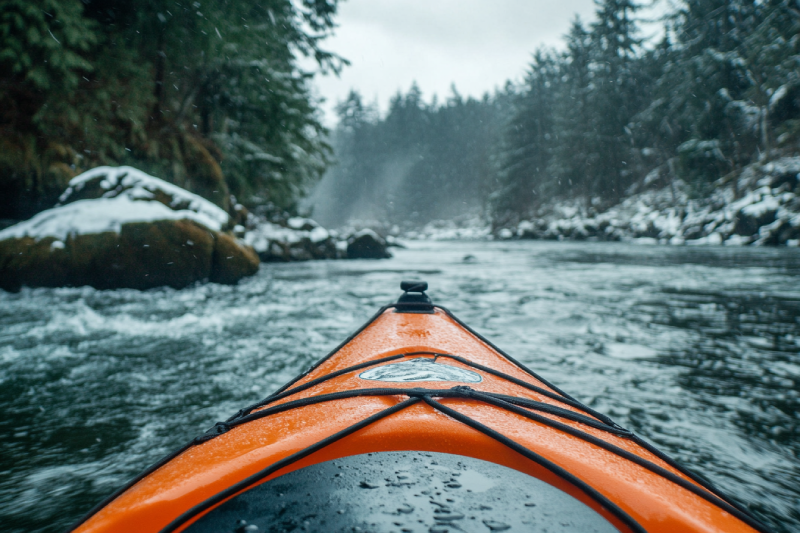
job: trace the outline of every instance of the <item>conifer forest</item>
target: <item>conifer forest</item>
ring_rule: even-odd
[[[657,40],[646,40],[640,27],[640,4],[631,0],[599,0],[594,21],[574,19],[562,52],[543,48],[534,52],[523,84],[506,84],[504,88],[479,100],[461,97],[454,86],[450,97],[425,105],[416,86],[392,99],[387,116],[381,116],[354,91],[339,107],[339,125],[335,132],[337,187],[325,192],[335,195],[336,212],[330,215],[338,224],[354,212],[376,219],[387,216],[396,224],[412,217],[421,222],[478,210],[487,213],[495,226],[511,224],[530,215],[539,205],[557,198],[575,199],[601,207],[616,203],[634,188],[664,186],[681,179],[693,197],[705,197],[719,180],[732,182],[748,164],[799,154],[800,146],[800,6],[795,0],[684,0],[663,19],[664,32]]]
[[[3,0],[0,15],[0,196],[5,197],[0,218],[21,219],[53,205],[71,177],[95,166],[129,164],[193,191],[226,208],[230,192],[251,203],[269,203],[288,209],[322,173],[331,160],[331,150],[308,87],[314,73],[298,67],[298,57],[312,57],[320,71],[340,69],[347,62],[323,48],[320,41],[332,27],[337,1],[320,0],[243,2],[231,0],[178,1],[168,0]]]
[[[594,20],[574,20],[561,51],[543,48],[533,52],[523,83],[497,82],[503,88],[480,99],[462,97],[454,85],[449,96],[427,103],[416,85],[392,98],[388,112],[381,114],[355,91],[338,105],[338,125],[328,132],[309,88],[315,75],[346,69],[347,59],[325,49],[322,40],[335,28],[336,0],[238,2],[233,0],[182,1],[162,0],[3,0],[0,26],[0,193],[4,198],[0,219],[22,219],[53,205],[70,178],[93,166],[130,164],[193,191],[226,208],[231,193],[248,206],[266,205],[292,212],[327,170],[336,184],[323,189],[328,207],[320,207],[329,223],[341,224],[352,217],[419,223],[474,212],[484,213],[496,226],[515,222],[552,198],[573,198],[600,207],[620,200],[632,187],[665,185],[680,179],[697,198],[708,194],[714,182],[734,179],[747,165],[797,153],[800,143],[800,10],[795,0],[684,0],[665,15],[658,38],[646,38],[641,30],[640,5],[633,0],[598,0]],[[299,57],[313,57],[316,69],[300,68]]]

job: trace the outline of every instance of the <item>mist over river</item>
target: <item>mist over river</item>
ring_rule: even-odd
[[[741,501],[777,531],[800,531],[800,249],[655,247],[608,243],[513,242],[412,242],[388,261],[325,261],[262,265],[259,273],[235,286],[210,284],[182,290],[25,289],[16,295],[0,291],[0,522],[4,531],[60,531],[139,471],[245,405],[261,399],[328,352],[383,305],[398,298],[400,279],[419,278],[429,281],[429,295],[502,348],[574,396],[652,442]]]

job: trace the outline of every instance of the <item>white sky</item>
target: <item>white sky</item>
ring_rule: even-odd
[[[335,125],[334,105],[346,97],[351,88],[358,90],[367,102],[376,102],[384,113],[390,98],[400,90],[405,93],[414,81],[418,83],[427,102],[436,93],[440,99],[448,97],[453,82],[462,95],[478,97],[504,84],[507,79],[521,80],[533,53],[539,46],[562,47],[563,39],[576,13],[585,24],[594,18],[595,6],[593,0],[346,0],[340,3],[336,33],[324,42],[323,47],[351,60],[351,66],[345,68],[339,78],[332,75],[316,77],[317,95],[325,99],[326,124]]]

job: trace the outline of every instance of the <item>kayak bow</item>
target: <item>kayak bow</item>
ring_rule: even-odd
[[[557,388],[474,332],[444,308],[430,303],[425,282],[402,282],[404,293],[397,303],[385,307],[329,355],[268,398],[243,409],[148,469],[91,511],[73,530],[82,533],[118,532],[393,531],[528,531],[737,532],[768,531],[747,510],[640,438]]]

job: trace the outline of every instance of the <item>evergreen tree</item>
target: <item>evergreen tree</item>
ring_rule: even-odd
[[[638,51],[641,44],[635,16],[640,7],[631,0],[598,0],[597,19],[592,25],[592,78],[593,90],[589,93],[590,121],[587,125],[591,135],[590,144],[595,147],[590,153],[601,155],[592,166],[590,191],[597,195],[619,200],[635,177],[628,167],[631,157],[632,135],[629,124],[633,116],[641,110],[645,94],[639,76]]]
[[[549,166],[550,176],[558,176],[563,185],[557,189],[559,193],[570,192],[580,195],[589,195],[593,186],[592,177],[596,175],[600,167],[599,163],[602,156],[597,142],[592,97],[594,87],[592,65],[592,37],[577,17],[573,22],[566,39],[567,49],[565,56],[561,60],[561,74],[560,93],[555,95],[555,106],[554,128],[556,139],[553,149],[553,156]]]
[[[523,92],[516,98],[514,115],[507,126],[498,179],[501,187],[492,194],[492,209],[499,221],[504,222],[501,217],[523,213],[543,199],[557,193],[560,185],[557,178],[553,179],[548,170],[553,149],[557,141],[554,134],[556,87],[560,80],[560,70],[557,58],[550,52],[539,50],[535,55],[526,79]]]
[[[0,102],[25,103],[22,109],[3,114],[2,129],[11,133],[0,150],[0,187],[23,197],[42,196],[31,184],[31,175],[47,182],[56,190],[75,172],[100,164],[133,164],[227,205],[227,189],[253,202],[271,202],[288,209],[325,170],[330,153],[309,84],[314,72],[304,72],[297,64],[298,54],[314,57],[320,69],[337,71],[346,62],[321,48],[321,42],[333,26],[337,0],[266,0],[255,4],[231,0],[176,2],[164,0],[5,0],[0,18],[0,31],[5,36],[0,49]],[[26,147],[25,158],[16,156],[19,144]],[[61,178],[52,177],[59,168]],[[31,96],[20,100],[19,93]]]
[[[43,142],[32,134],[47,120],[41,115],[51,101],[50,94],[57,93],[68,98],[74,96],[84,74],[88,74],[93,69],[88,57],[89,50],[98,42],[96,26],[82,16],[83,7],[80,0],[4,0],[0,12],[0,196],[9,200],[22,197],[27,189],[33,191],[26,202],[6,208],[0,207],[0,218],[15,216],[20,209],[25,213],[38,210],[59,193],[70,174],[68,168],[53,167],[42,154],[58,156],[69,150],[61,144]]]

